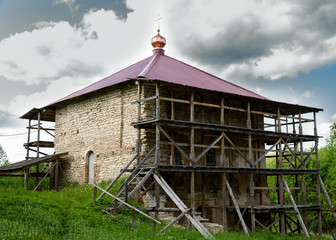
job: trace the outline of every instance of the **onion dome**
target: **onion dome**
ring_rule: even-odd
[[[152,38],[151,42],[152,46],[156,49],[163,49],[163,48],[166,44],[166,39],[162,36],[160,34],[160,29],[157,30],[157,35]]]

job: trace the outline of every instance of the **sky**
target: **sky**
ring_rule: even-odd
[[[320,108],[325,110],[318,114],[318,134],[322,136],[319,146],[324,146],[329,133],[329,126],[336,121],[336,76],[336,1],[331,0],[185,0],[50,0],[0,0],[0,143],[6,152],[11,162],[23,160],[25,156],[23,145],[27,138],[26,121],[18,118],[34,107],[43,107],[54,101],[147,57],[152,55],[151,38],[156,34],[158,13],[161,17],[160,24],[161,33],[167,40],[166,55],[175,58],[260,94],[272,100]]]

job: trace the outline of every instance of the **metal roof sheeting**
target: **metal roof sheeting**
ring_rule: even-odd
[[[93,92],[111,86],[128,81],[133,78],[137,78],[139,77],[162,81],[170,83],[202,89],[245,96],[259,99],[268,100],[267,98],[217,77],[206,72],[163,54],[162,51],[157,51],[154,55],[138,62],[101,80],[52,103],[47,106],[53,106],[61,102]]]

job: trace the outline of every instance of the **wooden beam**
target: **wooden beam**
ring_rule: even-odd
[[[138,153],[136,153],[132,158],[125,166],[116,177],[106,188],[105,191],[109,191],[109,190],[117,181],[125,172],[128,168],[133,162],[136,158],[138,155]],[[105,192],[102,192],[100,196],[99,195],[98,200],[102,198],[103,196],[104,198]]]
[[[244,231],[246,235],[250,235],[248,233],[248,229],[244,220],[241,213],[237,202],[234,196],[233,192],[229,183],[227,180],[225,174],[224,176],[224,180],[230,196],[231,196],[231,199],[234,204],[235,208],[239,218]]]
[[[50,166],[47,172],[42,179],[36,186],[33,191],[36,191],[41,184],[47,176],[49,173],[50,175],[50,173],[53,169],[56,163],[52,164],[51,168]]]
[[[181,152],[181,154],[191,162],[192,162],[192,161],[189,156],[185,153],[181,147],[179,147],[179,146],[168,134],[159,124],[158,127],[159,131],[161,131],[166,138]]]
[[[128,207],[135,210],[137,212],[150,219],[155,222],[159,224],[160,224],[162,223],[158,221],[145,213],[144,213],[131,205],[125,202],[119,198],[115,196],[101,188],[97,185],[92,182],[90,184],[102,191],[106,193],[108,195],[112,197],[116,200],[122,203]]]
[[[163,233],[164,232],[176,222],[178,221],[193,209],[188,208],[190,209],[187,209],[184,211],[177,217],[173,220],[160,231],[159,233]]]
[[[280,138],[276,143],[271,146],[271,148],[270,148],[259,158],[253,163],[252,162],[252,166],[256,166],[262,159],[264,159],[267,154],[276,146],[282,141],[282,138]]]
[[[155,161],[155,165],[161,164],[160,163],[160,132],[158,126],[160,125],[156,124],[156,144]],[[156,119],[160,119],[160,88],[159,83],[156,83],[156,97],[157,95],[156,102]]]
[[[234,148],[241,156],[250,166],[250,167],[254,166],[252,164],[237,147],[228,137],[223,131],[222,134],[225,138]]]
[[[59,159],[56,159],[55,162],[55,183],[54,190],[57,191],[58,191],[59,179]]]
[[[131,104],[141,103],[147,101],[153,100],[158,98],[158,96],[154,95],[156,96],[153,96],[141,99],[134,101],[131,102]]]
[[[307,230],[306,225],[303,221],[297,206],[291,193],[287,183],[283,176],[282,177],[282,181],[284,185],[290,199],[295,210],[297,214],[297,217],[306,237],[309,237],[309,234]]]
[[[333,207],[333,205],[330,198],[328,193],[326,189],[323,181],[320,175],[318,175],[320,185],[323,191],[328,204],[331,210]],[[336,223],[336,212],[332,212],[333,217]]]
[[[198,157],[193,160],[193,162],[194,164],[204,156],[209,150],[223,138],[224,135],[225,137],[224,131],[219,137],[204,150]]]

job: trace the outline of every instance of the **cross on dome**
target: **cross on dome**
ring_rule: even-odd
[[[160,34],[160,21],[162,18],[161,19],[160,14],[158,14],[158,18],[154,21],[157,21],[158,23],[157,35],[152,38],[151,43],[154,48],[154,50],[163,50],[163,48],[166,44],[166,39],[162,36]]]

